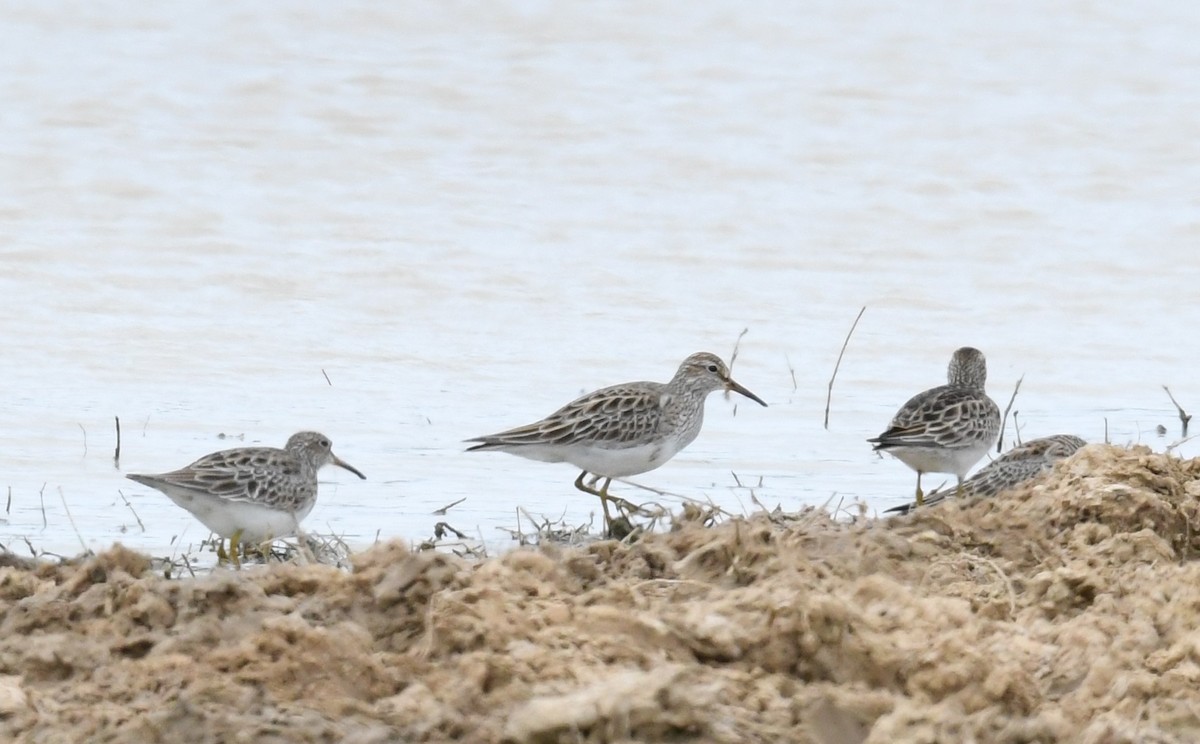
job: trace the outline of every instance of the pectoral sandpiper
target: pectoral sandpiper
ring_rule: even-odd
[[[1073,435],[1060,434],[1031,440],[1013,448],[981,469],[962,483],[962,497],[991,497],[1020,485],[1050,470],[1055,463],[1072,455],[1086,444],[1085,440]],[[924,501],[925,506],[931,506],[955,495],[955,490],[941,490],[928,493]],[[915,508],[917,504],[908,504],[885,510],[889,512],[906,513]]]
[[[580,490],[599,497],[604,509],[606,530],[611,530],[612,520],[608,511],[608,490],[612,479],[644,473],[663,465],[695,439],[702,428],[705,401],[710,393],[722,389],[739,393],[764,406],[768,404],[733,380],[725,363],[714,354],[701,352],[687,357],[669,383],[643,381],[611,386],[584,395],[541,420],[521,427],[465,441],[478,443],[467,451],[498,450],[545,462],[567,462],[583,470],[573,485]],[[591,487],[583,482],[588,474],[595,476]],[[597,490],[593,484],[603,476],[604,484]]]
[[[188,511],[223,540],[229,539],[233,564],[239,565],[238,544],[258,544],[297,533],[300,523],[313,508],[317,495],[317,471],[327,464],[339,466],[365,479],[362,473],[333,454],[330,439],[316,432],[300,432],[290,437],[284,448],[252,447],[228,449],[207,455],[180,470],[154,475],[128,474],[127,478],[161,491],[174,502]],[[219,563],[227,559],[222,543],[218,543]]]
[[[923,473],[932,472],[954,474],[958,481],[958,491],[961,495],[964,476],[998,439],[1001,418],[998,406],[985,394],[986,361],[982,352],[969,346],[955,350],[948,367],[948,384],[927,390],[911,398],[897,412],[886,431],[867,442],[874,444],[874,450],[888,452],[917,472],[916,502],[918,506],[925,503],[920,481]]]

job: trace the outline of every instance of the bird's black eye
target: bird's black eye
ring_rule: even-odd
[[[319,443],[321,447],[325,448],[329,448],[331,445],[330,441],[326,439],[322,439]]]
[[[707,370],[712,373],[717,373],[718,371],[718,366],[714,364],[710,364],[709,366],[708,364]]]

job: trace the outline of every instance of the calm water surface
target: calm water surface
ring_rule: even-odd
[[[1200,231],[1200,6],[1159,1],[1116,10],[1080,3],[1018,3],[993,12],[949,2],[717,3],[555,3],[239,4],[4,3],[0,28],[0,381],[0,494],[12,502],[0,519],[0,544],[73,553],[80,547],[66,510],[91,549],[119,541],[162,554],[205,538],[205,529],[161,495],[123,479],[124,472],[168,471],[223,446],[282,443],[294,430],[318,428],[369,481],[330,468],[307,527],[363,546],[379,536],[422,539],[439,520],[500,543],[517,510],[585,522],[597,503],[570,488],[575,470],[499,454],[463,454],[463,439],[535,420],[588,389],[633,379],[667,380],[685,355],[702,349],[728,356],[744,328],[734,374],[771,407],[711,397],[704,434],[673,462],[635,481],[744,513],[758,501],[787,508],[861,499],[874,511],[909,499],[915,475],[865,444],[912,393],[942,382],[951,350],[968,343],[988,353],[991,394],[1003,405],[1024,374],[1015,409],[1024,438],[1063,432],[1165,448],[1180,432],[1164,383],[1187,409],[1200,409],[1196,244]],[[829,430],[821,426],[827,383],[846,331],[861,306],[868,306],[836,379]],[[123,424],[122,459],[113,467],[114,415]],[[465,497],[445,518],[431,512]]]

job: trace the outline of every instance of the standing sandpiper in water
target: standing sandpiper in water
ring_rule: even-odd
[[[916,505],[924,505],[924,495],[921,489],[921,475],[927,472],[956,474],[960,496],[964,476],[997,440],[1001,419],[998,407],[985,393],[986,361],[982,351],[969,347],[962,347],[954,352],[948,368],[948,384],[927,390],[911,398],[896,414],[887,430],[877,437],[867,440],[878,451],[887,451],[917,472]]]
[[[604,388],[578,398],[540,421],[496,434],[465,440],[479,443],[467,450],[498,450],[545,462],[566,462],[582,469],[574,487],[600,498],[604,510],[606,531],[611,529],[612,521],[608,511],[608,489],[612,479],[644,473],[663,465],[696,438],[702,427],[705,400],[710,393],[722,389],[739,393],[766,407],[766,403],[731,378],[728,368],[718,356],[701,351],[685,359],[669,383],[633,382]],[[583,483],[588,474],[606,479],[599,490]]]
[[[962,484],[962,496],[966,498],[975,497],[991,497],[1027,482],[1051,470],[1055,463],[1072,455],[1086,445],[1086,441],[1076,436],[1060,434],[1031,440],[1016,446],[975,473]],[[950,491],[934,491],[925,498],[925,506],[931,506],[948,498],[956,492]],[[908,504],[885,510],[889,512],[909,513],[917,504]]]
[[[238,545],[258,544],[297,533],[300,523],[313,508],[317,495],[317,471],[328,463],[339,466],[365,479],[362,473],[333,454],[330,439],[316,432],[300,432],[290,437],[284,448],[250,447],[229,449],[207,455],[180,470],[154,475],[127,474],[127,478],[162,491],[174,502],[188,511],[223,540],[218,543],[218,562],[227,560],[222,541],[229,538],[233,564],[240,566]]]

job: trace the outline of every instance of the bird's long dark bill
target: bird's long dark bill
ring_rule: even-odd
[[[756,402],[765,407],[768,405],[765,402],[753,393],[733,380],[731,379],[727,381],[727,389],[738,393]]]
[[[359,470],[337,457],[333,456],[332,464],[347,470],[355,474],[362,479],[367,479]]]

